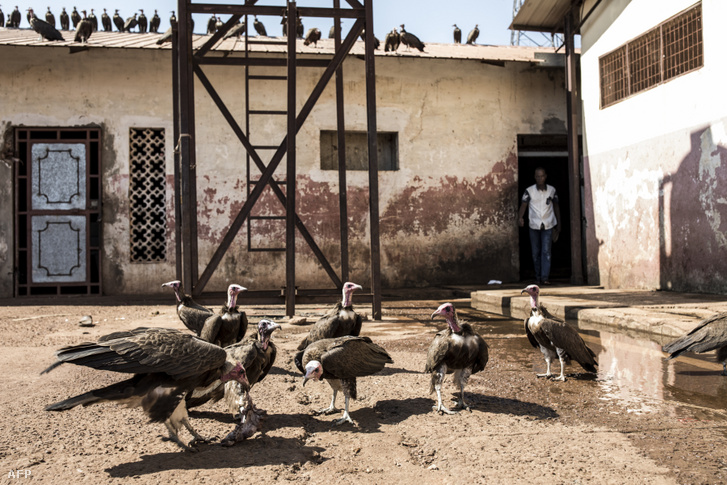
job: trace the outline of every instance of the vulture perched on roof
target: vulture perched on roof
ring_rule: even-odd
[[[125,24],[124,22],[123,30],[127,32],[131,32],[133,30],[132,29],[136,28],[138,24],[137,15],[135,12],[132,17],[127,18]]]
[[[409,47],[413,47],[417,49],[421,52],[425,52],[424,51],[425,44],[421,42],[417,36],[406,31],[404,24],[399,25],[401,29],[400,38],[401,43],[407,46],[407,51]]]
[[[52,12],[51,11],[50,7],[47,7],[47,11],[45,15],[45,19],[47,23],[48,23],[55,28],[56,24],[55,18]]]
[[[64,39],[60,32],[48,23],[38,18],[31,7],[28,11],[30,18],[30,27],[41,36],[41,38],[51,41],[63,41]]]
[[[296,37],[299,38],[303,38],[304,32],[305,32],[304,27],[304,25],[300,16],[300,13],[298,12],[296,20]]]
[[[361,286],[351,282],[347,282],[343,285],[342,294],[343,294],[342,301],[338,302],[331,310],[317,321],[306,337],[298,346],[296,350],[304,350],[307,346],[316,341],[322,339],[339,337],[348,335],[359,336],[362,324],[362,317],[354,311],[352,304],[352,293],[357,290],[362,290]]]
[[[64,6],[62,9],[61,15],[60,13],[59,17],[61,28],[61,30],[69,30],[70,26],[70,19],[68,14]]]
[[[105,32],[109,32],[112,31],[112,26],[111,19],[107,13],[106,9],[104,7],[104,11],[101,17],[101,20],[102,26]]]
[[[19,27],[21,20],[21,14],[17,5],[15,8],[9,15],[8,20],[5,27],[19,28]]]
[[[78,24],[76,29],[76,33],[74,39],[75,42],[79,42],[86,43],[90,37],[93,31],[93,25],[91,21],[87,19],[86,12],[85,10],[82,10],[83,16],[82,20]]]
[[[585,343],[576,330],[569,326],[564,321],[553,316],[538,302],[540,289],[537,285],[530,285],[521,291],[530,295],[531,315],[525,321],[525,330],[528,338],[533,347],[539,348],[544,355],[547,366],[546,374],[537,374],[538,377],[551,377],[551,362],[557,356],[560,361],[561,373],[555,380],[565,381],[564,369],[566,362],[570,359],[576,360],[586,371],[595,373],[597,364],[594,353]]]
[[[207,308],[195,302],[190,295],[185,294],[183,290],[181,281],[175,280],[160,285],[163,287],[169,287],[173,289],[178,302],[177,309],[177,314],[184,325],[199,336],[206,320],[214,314],[213,310]],[[171,36],[171,27],[170,29],[170,38]]]
[[[0,9],[0,27],[4,27],[5,25],[5,16],[1,8]]]
[[[454,43],[461,44],[462,34],[460,27],[459,29],[455,23],[454,26],[453,24],[454,29],[453,33]]]
[[[144,13],[143,9],[140,9],[140,13],[138,19],[138,29],[139,33],[146,33],[148,29],[148,20]]]
[[[88,19],[92,26],[92,31],[94,32],[98,31],[98,20],[94,13],[94,9],[91,9],[91,13],[88,15]]]
[[[211,316],[206,319],[200,331],[199,336],[204,340],[223,347],[239,342],[244,338],[248,325],[248,320],[245,312],[238,311],[236,303],[238,294],[247,289],[237,284],[232,284],[228,286],[227,295],[227,301],[217,314]]]
[[[474,45],[479,35],[478,23],[475,27],[469,34],[467,40],[467,44]]]
[[[81,20],[81,17],[75,6],[74,6],[70,16],[74,28],[76,28],[78,24]]]
[[[123,32],[124,30],[124,22],[122,18],[119,14],[119,10],[117,8],[112,18],[114,24],[119,32]]]
[[[98,369],[133,374],[131,378],[46,406],[47,411],[64,411],[80,405],[86,406],[101,402],[114,401],[134,407],[141,406],[151,422],[164,422],[169,432],[169,439],[185,450],[193,451],[192,445],[205,439],[194,430],[188,420],[185,397],[195,389],[208,386],[218,380],[225,382],[233,380],[245,386],[247,382],[244,368],[241,363],[228,360],[226,352],[221,348],[191,335],[173,329],[159,328],[138,328],[133,330],[117,332],[101,337],[97,343],[86,343],[62,348],[56,352],[57,361],[42,372],[45,373],[66,362]],[[195,438],[187,445],[181,442],[178,434],[183,425]]]
[[[722,363],[723,367],[722,375],[727,376],[727,313],[722,313],[713,316],[702,321],[692,330],[684,336],[669,343],[663,346],[662,350],[667,353],[671,354],[667,360],[677,357],[684,352],[688,352],[702,353],[717,349],[717,361]]]
[[[338,411],[335,407],[335,402],[338,391],[342,390],[345,397],[345,406],[344,413],[341,419],[334,421],[335,426],[347,422],[354,424],[349,414],[349,399],[357,399],[356,384],[356,378],[374,374],[382,370],[387,363],[394,362],[385,350],[371,341],[369,337],[345,336],[337,338],[319,340],[313,343],[295,356],[295,363],[299,370],[305,374],[303,385],[310,379],[320,380],[326,379],[333,390],[333,397],[329,407],[316,412],[316,414],[330,414]]]
[[[306,35],[304,42],[304,45],[308,45],[312,43],[317,47],[317,41],[321,39],[321,31],[317,28],[311,28]]]
[[[272,333],[282,326],[267,319],[261,319],[257,327],[257,333],[238,343],[225,347],[225,351],[229,360],[241,363],[245,369],[250,388],[265,378],[274,364],[277,353],[277,348],[271,340]],[[233,415],[245,416],[245,394],[248,389],[236,382],[228,382],[223,385],[218,381],[214,387],[196,391],[187,398],[187,408],[193,408],[208,402],[216,402],[224,397]]]
[[[223,40],[233,37],[239,38],[245,33],[246,27],[246,23],[244,22],[238,21],[236,25],[234,26],[224,35]]]
[[[428,350],[425,372],[431,374],[430,393],[437,391],[437,405],[432,408],[435,412],[451,414],[456,414],[442,404],[441,387],[447,373],[454,373],[454,379],[460,388],[460,399],[455,409],[470,409],[465,400],[464,389],[471,374],[484,370],[489,358],[487,345],[483,338],[473,330],[470,324],[458,321],[454,306],[450,303],[444,303],[431,315],[432,320],[438,315],[443,315],[447,322],[448,328],[437,333]]]
[[[391,32],[386,35],[385,42],[385,52],[391,51],[394,52],[398,49],[400,42],[400,36],[395,27]]]
[[[253,24],[254,28],[258,34],[258,35],[263,36],[267,36],[267,33],[265,27],[262,22],[259,21],[255,15],[254,18],[254,22]]]
[[[158,31],[160,24],[160,18],[156,9],[154,15],[150,21],[149,26],[149,31],[152,33],[158,33]]]
[[[207,34],[213,34],[216,32],[217,28],[217,19],[215,15],[212,15],[208,21],[207,28]]]

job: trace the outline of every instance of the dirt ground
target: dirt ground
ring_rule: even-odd
[[[422,373],[427,349],[436,331],[445,325],[443,320],[431,322],[428,315],[444,300],[419,301],[384,301],[384,320],[365,322],[363,332],[390,352],[395,362],[378,375],[358,380],[359,399],[351,404],[351,416],[357,424],[332,427],[333,416],[314,416],[311,411],[328,405],[332,393],[325,381],[302,384],[302,377],[292,364],[293,351],[309,327],[286,325],[272,337],[278,346],[278,358],[271,374],[252,390],[255,404],[268,412],[262,432],[228,449],[215,444],[200,445],[198,453],[181,452],[174,444],[162,441],[164,425],[148,423],[140,409],[129,409],[107,403],[58,413],[44,412],[45,405],[121,379],[119,375],[66,364],[46,375],[38,374],[54,360],[53,353],[59,347],[95,339],[109,332],[143,326],[182,328],[171,302],[146,305],[108,304],[102,306],[36,305],[0,307],[0,372],[3,376],[0,397],[0,476],[5,482],[74,483],[213,483],[217,484],[286,481],[321,483],[587,483],[727,483],[726,422],[723,413],[667,403],[655,404],[648,413],[632,413],[616,401],[605,399],[596,377],[574,374],[564,384],[535,378],[534,372],[543,370],[542,357],[535,349],[525,350],[520,326],[503,324],[503,318],[467,309],[467,300],[455,301],[461,316],[471,320],[490,345],[490,362],[484,371],[471,377],[466,393],[474,410],[452,416],[432,414],[433,395],[429,395],[429,376]],[[191,423],[204,435],[225,436],[235,425],[222,402],[190,411]],[[282,308],[269,306],[246,309],[255,323],[263,316],[282,321]],[[299,313],[314,321],[329,305],[299,306]],[[83,315],[93,315],[94,327],[82,327],[77,323]],[[448,378],[443,391],[447,401],[454,396],[454,387]]]

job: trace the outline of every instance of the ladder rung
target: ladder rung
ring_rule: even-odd
[[[252,115],[286,115],[288,111],[276,110],[249,110],[248,113]]]
[[[286,184],[286,181],[284,180],[281,181],[277,180],[272,180],[270,181],[279,184],[279,185]],[[257,184],[259,181],[259,179],[256,180],[252,179],[248,182],[251,184]]]
[[[251,220],[284,220],[287,218],[284,216],[249,216],[250,221]]]
[[[287,76],[281,75],[249,75],[248,78],[252,80],[287,80]]]
[[[278,146],[280,145],[253,145],[252,147],[257,150],[259,149],[262,150],[275,150],[281,147]]]
[[[283,252],[287,250],[284,248],[250,248],[249,247],[248,252]]]

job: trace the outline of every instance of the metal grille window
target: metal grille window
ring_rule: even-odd
[[[165,129],[139,128],[131,128],[129,136],[130,150],[129,189],[130,215],[130,250],[131,262],[140,263],[166,261],[166,207],[165,203],[166,193],[165,166]]]
[[[665,82],[677,76],[702,67],[704,62],[701,20],[702,16],[701,2],[664,22],[655,28],[600,58],[599,63],[601,86],[601,107],[605,108],[631,95]]]
[[[364,171],[368,170],[369,159],[368,154],[368,134],[364,132],[345,132],[346,169]],[[398,170],[398,133],[390,132],[378,132],[377,137],[378,170],[383,171]],[[321,130],[320,134],[321,164],[321,170],[338,170],[338,136],[336,131]]]

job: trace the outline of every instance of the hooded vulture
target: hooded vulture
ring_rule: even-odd
[[[525,321],[525,330],[528,338],[533,347],[539,347],[545,358],[547,366],[546,374],[537,374],[538,377],[551,377],[551,363],[557,356],[560,361],[561,373],[555,380],[565,381],[564,369],[566,362],[570,359],[576,360],[586,371],[595,373],[597,364],[594,353],[585,343],[576,330],[569,326],[564,321],[553,316],[539,303],[540,288],[536,285],[530,285],[520,292],[530,294],[531,314]]]
[[[28,11],[30,26],[35,31],[44,39],[51,41],[63,41],[64,39],[60,32],[47,22],[39,19],[31,7]]]
[[[409,47],[415,48],[424,53],[425,44],[416,36],[406,31],[404,24],[400,24],[400,39],[401,43],[407,46],[407,51]]]
[[[717,361],[722,363],[723,367],[722,375],[727,376],[727,313],[720,313],[704,320],[692,330],[682,337],[663,346],[662,350],[667,353],[671,354],[667,360],[677,357],[683,353],[688,351],[698,353],[706,352],[717,349]]]
[[[487,345],[483,338],[473,330],[470,324],[458,321],[454,306],[450,303],[444,303],[432,314],[431,319],[438,315],[443,315],[447,322],[448,328],[437,333],[428,350],[425,372],[431,373],[430,393],[437,391],[437,406],[432,407],[435,412],[451,414],[456,413],[448,409],[442,404],[441,387],[446,374],[454,373],[454,379],[460,389],[460,399],[455,409],[469,409],[469,405],[465,402],[464,389],[471,374],[484,370],[489,358]]]
[[[248,325],[248,320],[245,312],[240,312],[236,305],[237,295],[241,292],[247,289],[237,284],[230,284],[227,291],[228,297],[226,304],[221,309],[218,314],[208,317],[205,321],[199,334],[200,338],[207,341],[223,347],[239,342],[244,338]]]
[[[395,27],[394,29],[386,35],[385,40],[385,52],[391,51],[394,52],[398,49],[400,42],[400,36]]]
[[[345,410],[341,419],[334,421],[334,426],[347,422],[354,424],[349,414],[349,399],[357,399],[356,378],[375,374],[383,369],[387,363],[394,363],[388,353],[381,347],[373,343],[369,337],[345,336],[337,338],[318,340],[296,355],[295,360],[298,369],[305,374],[303,385],[309,380],[319,380],[326,379],[333,390],[333,397],[329,407],[316,412],[316,414],[330,414],[338,411],[335,407],[335,402],[338,391],[343,391],[345,398]]]
[[[304,350],[307,346],[316,341],[322,339],[339,337],[348,335],[359,336],[362,324],[362,317],[354,311],[352,304],[352,295],[354,291],[362,290],[361,286],[351,282],[347,282],[343,285],[342,292],[342,301],[338,302],[330,311],[318,320],[310,331],[308,335],[298,346],[296,350]]]
[[[160,285],[163,287],[169,287],[173,289],[178,302],[177,309],[177,314],[184,325],[198,336],[200,335],[206,320],[210,317],[214,315],[213,311],[195,302],[190,295],[185,294],[183,290],[181,281],[175,280]]]
[[[222,382],[236,381],[243,386],[247,385],[245,370],[241,363],[230,360],[223,349],[191,335],[173,329],[159,328],[138,328],[130,331],[120,331],[101,337],[97,343],[86,343],[62,348],[55,353],[57,361],[41,373],[46,373],[66,362],[102,370],[135,374],[129,379],[81,394],[47,406],[47,411],[64,411],[80,405],[86,406],[100,402],[113,401],[133,407],[141,406],[151,422],[164,422],[169,432],[169,439],[185,450],[193,451],[192,445],[206,440],[193,429],[188,419],[185,398],[197,388],[208,386],[218,380]],[[187,446],[181,442],[178,435],[182,425],[195,437]]]

